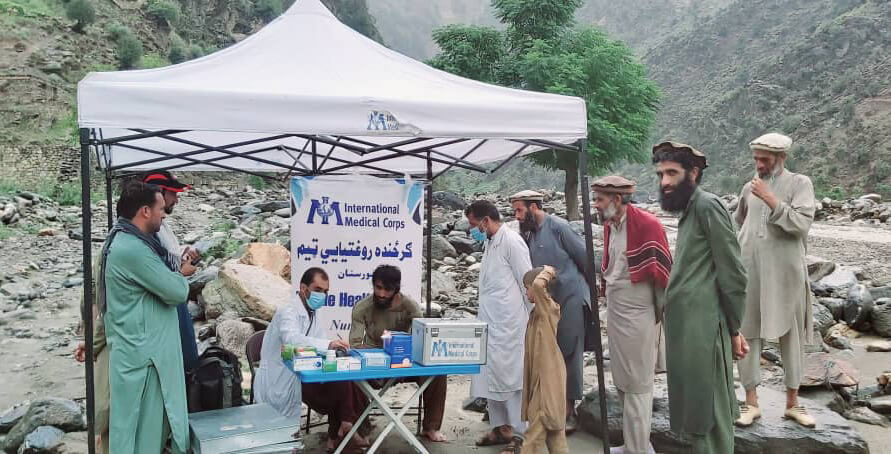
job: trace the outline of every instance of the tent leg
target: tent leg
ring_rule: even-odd
[[[582,139],[578,142],[579,154],[580,191],[582,196],[585,241],[587,256],[586,277],[588,282],[592,306],[591,310],[594,324],[597,328],[597,334],[594,347],[595,351],[598,382],[598,391],[600,399],[601,433],[604,454],[609,454],[609,426],[607,416],[607,398],[605,380],[603,354],[603,346],[599,328],[600,324],[599,310],[597,302],[598,298],[594,251],[593,240],[593,233],[591,223],[591,209],[587,170],[587,161],[586,140]]]
[[[433,183],[432,162],[430,159],[430,150],[427,153],[427,179],[425,203],[427,231],[426,246],[426,280],[427,284],[426,293],[426,317],[431,317],[432,289],[432,227]]]
[[[111,169],[106,168],[105,172],[106,180],[105,182],[107,214],[107,228],[109,232],[113,226],[114,218],[113,220],[112,199],[112,180],[113,178]]]
[[[92,263],[91,245],[90,166],[90,130],[82,127],[79,131],[81,148],[81,179],[83,256],[84,300],[82,311],[86,352],[85,371],[86,392],[87,437],[87,448],[89,454],[95,454],[95,413],[94,378],[93,326]],[[107,439],[102,441],[107,443]]]

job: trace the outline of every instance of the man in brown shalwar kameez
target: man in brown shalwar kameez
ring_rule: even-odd
[[[812,302],[805,259],[808,231],[814,217],[816,203],[812,184],[808,176],[792,173],[783,167],[793,139],[777,133],[769,133],[754,140],[750,144],[757,171],[752,181],[743,187],[734,220],[740,226],[739,241],[748,278],[745,315],[740,330],[747,339],[753,352],[737,364],[741,381],[746,391],[746,404],[742,405],[737,425],[748,426],[761,416],[756,390],[760,382],[760,353],[764,339],[778,339],[784,368],[784,383],[787,389],[787,397],[785,417],[807,427],[815,427],[815,421],[797,401],[802,368],[802,345],[812,341]]]
[[[522,447],[522,454],[540,454],[546,444],[550,454],[569,454],[565,431],[566,389],[566,370],[562,355],[557,342],[557,328],[560,318],[560,307],[548,294],[548,284],[556,277],[555,269],[549,266],[533,268],[525,274],[523,279],[529,302],[535,306],[529,316],[525,337],[524,372],[522,410],[522,419],[529,424]]]

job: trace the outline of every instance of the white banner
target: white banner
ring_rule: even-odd
[[[422,182],[361,176],[323,176],[319,177],[294,177],[291,181],[291,197],[294,214],[291,219],[291,281],[296,289],[305,270],[312,267],[320,267],[329,274],[330,284],[327,306],[319,310],[319,317],[329,337],[334,339],[338,334],[347,340],[351,322],[351,312],[354,305],[373,293],[372,274],[377,265],[387,264],[397,266],[402,272],[401,291],[420,303],[421,297],[423,234],[423,202],[424,186]]]

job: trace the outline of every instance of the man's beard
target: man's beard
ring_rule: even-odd
[[[395,292],[394,295],[388,298],[380,298],[376,296],[373,297],[373,301],[376,308],[383,310],[390,309],[391,306],[395,297]]]
[[[612,203],[611,203],[605,207],[602,214],[603,214],[604,219],[609,220],[613,220],[616,216],[618,212],[618,211],[614,204]]]
[[[537,230],[537,224],[534,217],[531,212],[527,212],[525,218],[519,221],[519,227],[521,231],[525,233],[534,232]]]
[[[676,186],[670,194],[666,194],[663,188],[660,188],[660,205],[663,210],[669,212],[681,212],[687,207],[689,200],[696,188],[696,186],[692,179],[690,173],[686,173],[684,180]]]
[[[164,210],[167,215],[171,215],[173,211],[175,205],[171,205],[169,206],[165,206]]]
[[[774,176],[778,174],[782,166],[779,161],[773,166],[774,167],[763,173],[759,171],[757,172],[759,177],[763,180],[769,180]]]

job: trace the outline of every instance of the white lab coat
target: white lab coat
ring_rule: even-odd
[[[479,284],[479,308],[478,319],[488,323],[487,364],[482,366],[480,374],[472,377],[471,392],[473,396],[503,401],[515,397],[515,393],[523,390],[523,372],[525,331],[530,307],[526,300],[523,275],[532,268],[528,247],[518,233],[503,225],[494,236],[487,241],[481,265]]]
[[[325,338],[317,316],[311,317],[298,295],[294,301],[277,310],[264,335],[260,365],[256,371],[254,396],[257,403],[267,403],[285,416],[294,418],[299,425],[302,399],[301,384],[297,374],[287,368],[281,359],[281,347],[285,344],[300,346],[312,346],[324,354],[330,342]]]

